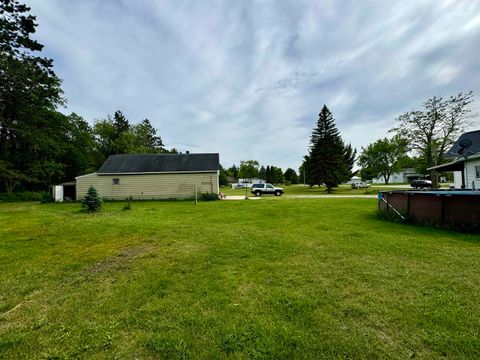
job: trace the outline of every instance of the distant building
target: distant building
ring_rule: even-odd
[[[265,180],[257,178],[246,178],[244,179],[240,178],[239,180],[238,178],[238,183],[248,183],[252,184],[257,183],[265,183]]]
[[[260,183],[262,184],[266,182],[265,180],[257,178],[240,178],[237,183],[233,183],[231,184],[233,189],[238,188],[243,188],[248,187],[246,188],[251,188],[253,184]]]
[[[356,176],[353,176],[347,183],[347,184],[351,184],[357,182],[362,181],[360,177]]]
[[[394,173],[391,175],[388,182],[390,184],[409,183],[414,180],[424,178],[425,176],[416,172],[414,168],[404,168],[406,169],[402,169],[402,171]],[[375,184],[381,183],[385,183],[385,179],[382,175],[372,179],[372,182]]]

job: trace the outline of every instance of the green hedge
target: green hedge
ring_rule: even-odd
[[[50,193],[46,192],[39,192],[21,191],[23,192],[1,193],[0,194],[0,201],[7,202],[11,202],[32,201],[46,201],[44,200],[51,197]]]
[[[219,200],[219,197],[217,193],[209,192],[205,192],[207,193],[201,193],[199,199],[202,201],[214,201]]]

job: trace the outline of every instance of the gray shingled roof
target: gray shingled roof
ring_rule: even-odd
[[[112,155],[108,158],[97,172],[99,174],[124,173],[161,172],[215,171],[219,169],[219,154],[215,153],[210,153],[206,154],[134,154]]]
[[[447,157],[456,157],[476,154],[480,153],[480,130],[476,130],[462,134],[459,138],[453,145],[449,151],[444,155]],[[460,145],[461,143],[466,144],[471,144],[471,145],[463,149],[463,153],[459,152],[462,148]]]

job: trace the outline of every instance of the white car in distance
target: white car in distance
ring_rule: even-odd
[[[371,187],[371,185],[367,183],[359,181],[357,181],[352,183],[351,184],[351,188],[354,189],[367,188]]]

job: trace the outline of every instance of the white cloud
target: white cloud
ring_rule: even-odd
[[[76,111],[90,121],[121,109],[132,122],[147,117],[154,123],[167,145],[182,150],[219,152],[223,164],[228,166],[243,159],[254,158],[265,164],[297,168],[306,152],[311,130],[324,103],[331,108],[346,141],[360,148],[384,135],[393,126],[395,116],[421,104],[427,98],[436,94],[448,95],[472,89],[478,93],[480,80],[478,61],[480,50],[479,1],[406,1],[393,3],[373,1],[352,2],[332,1],[231,1],[209,2],[187,1],[93,1],[31,0],[32,13],[38,16],[38,38],[45,46],[46,54],[54,59],[56,72],[63,80],[69,108],[65,111]]]

